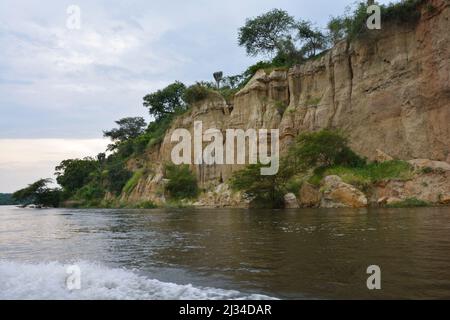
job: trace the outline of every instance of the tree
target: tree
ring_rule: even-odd
[[[327,37],[318,29],[313,27],[312,23],[308,21],[301,21],[296,24],[297,35],[298,39],[303,43],[303,45],[300,51],[308,57],[315,56],[318,52],[323,50],[327,48]]]
[[[115,128],[109,131],[104,131],[104,137],[110,138],[112,141],[120,143],[126,141],[133,139],[137,137],[143,133],[147,125],[145,121],[142,117],[128,117],[119,120],[115,122],[120,128]]]
[[[56,170],[55,174],[57,177],[56,182],[64,188],[64,190],[71,194],[82,188],[82,187],[88,183],[91,178],[91,174],[96,171],[99,167],[99,162],[91,158],[86,158],[82,159],[70,159],[62,161],[55,169]]]
[[[13,199],[19,202],[26,203],[33,203],[37,205],[46,206],[58,207],[61,199],[61,190],[56,188],[52,189],[47,187],[48,184],[52,182],[52,179],[40,179],[27,187],[17,191],[12,195]]]
[[[346,37],[347,35],[346,25],[347,23],[345,19],[343,18],[338,17],[334,17],[328,22],[327,26],[329,37],[331,43],[335,44]]]
[[[245,169],[235,172],[230,181],[230,186],[235,190],[243,191],[246,196],[252,199],[252,206],[260,206],[264,208],[283,208],[284,184],[284,176],[280,174],[268,176],[261,175],[261,164],[247,166]]]
[[[245,47],[248,55],[253,56],[260,54],[271,54],[278,53],[282,48],[282,43],[287,40],[292,33],[292,30],[295,24],[295,19],[285,11],[278,9],[274,9],[266,13],[255,18],[247,20],[245,25],[240,28],[238,37],[239,45]]]
[[[153,93],[147,95],[143,98],[144,102],[143,105],[149,109],[149,113],[157,120],[167,115],[173,114],[178,111],[185,108],[186,106],[182,98],[187,86],[177,80],[175,83],[171,84],[165,88],[157,91]]]
[[[115,161],[107,165],[106,174],[106,184],[107,190],[111,192],[117,196],[121,193],[123,188],[126,184],[129,179],[131,178],[132,174],[130,171],[125,168],[124,164],[120,161]]]
[[[291,159],[290,163],[297,165],[303,169],[316,168],[320,167],[325,168],[336,165],[353,166],[353,167],[365,164],[365,160],[356,155],[348,146],[348,139],[338,131],[328,130],[323,130],[318,132],[313,132],[301,134],[294,145],[289,149],[288,155]]]

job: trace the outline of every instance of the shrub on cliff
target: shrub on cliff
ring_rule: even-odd
[[[209,83],[205,83],[197,82],[197,83],[191,86],[186,89],[183,95],[183,99],[186,103],[190,105],[203,100],[209,97],[213,89]]]
[[[182,165],[166,164],[164,169],[165,173],[165,177],[169,180],[165,186],[165,190],[169,197],[173,199],[192,199],[197,197],[199,192],[197,184],[197,180],[194,174],[190,169],[188,165]]]
[[[365,160],[353,152],[348,145],[348,140],[341,132],[330,130],[323,130],[318,132],[310,132],[301,134],[297,139],[295,144],[289,150],[288,156],[299,169],[318,168],[325,168],[337,165],[356,167],[365,165]]]

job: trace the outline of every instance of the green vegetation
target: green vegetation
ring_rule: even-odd
[[[354,9],[349,8],[346,14],[340,17],[332,17],[327,26],[328,27],[329,37],[333,43],[335,43],[346,38],[352,40],[360,37],[364,35],[369,31],[366,26],[367,16],[368,18],[367,9],[368,7],[367,2],[362,1],[362,2],[357,3]],[[397,3],[391,3],[387,5],[380,5],[381,9],[381,15],[382,23],[395,23],[399,24],[416,23],[420,17],[420,10],[418,10],[418,6],[422,4],[425,0],[403,0]]]
[[[319,170],[310,180],[310,183],[317,185],[324,176],[336,175],[342,178],[344,182],[357,186],[364,189],[371,184],[382,181],[391,179],[402,180],[407,180],[413,177],[413,167],[405,161],[395,160],[381,163],[371,163],[361,166],[356,167],[334,166],[322,171]]]
[[[258,205],[277,208],[283,206],[283,195],[289,192],[297,193],[303,183],[306,181],[318,187],[325,176],[338,175],[346,182],[364,189],[373,183],[389,179],[407,180],[413,176],[413,167],[404,161],[392,161],[381,163],[370,163],[353,152],[348,145],[348,140],[340,131],[323,130],[318,132],[305,133],[299,136],[296,141],[290,148],[285,156],[280,162],[280,169],[278,174],[274,176],[261,176],[259,170],[261,165],[252,165],[234,174],[230,182],[233,189],[242,191]]]
[[[134,173],[130,179],[128,180],[123,189],[123,193],[124,192],[127,194],[131,193],[137,185],[139,181],[142,177],[144,174],[144,170],[142,169],[135,171]]]
[[[174,83],[169,85],[163,89],[147,95],[143,98],[144,102],[144,107],[149,107],[149,113],[154,116],[156,120],[158,120],[168,115],[174,114],[187,107],[183,100],[183,96],[186,90],[186,86],[182,83],[178,81]]]
[[[15,205],[19,203],[13,199],[12,194],[10,194],[0,193],[0,206],[3,205]]]
[[[33,204],[45,207],[58,207],[60,203],[61,199],[61,190],[56,188],[50,188],[46,186],[53,181],[50,179],[41,179],[37,181],[20,190],[16,191],[12,196],[14,200],[22,204]]]
[[[261,175],[260,170],[263,165],[257,164],[259,165],[249,165],[244,169],[234,173],[230,181],[231,188],[237,191],[243,191],[247,197],[252,198],[252,207],[269,208],[281,208],[283,205],[283,197],[285,193],[285,186],[284,188],[285,177],[280,174],[267,176]]]
[[[165,177],[169,180],[165,186],[165,190],[169,197],[170,198],[175,200],[188,199],[193,199],[197,197],[199,192],[197,181],[196,177],[191,171],[188,165],[182,165],[178,166],[173,164],[166,164],[164,170],[165,168]]]
[[[404,200],[388,205],[387,206],[387,207],[392,208],[404,208],[423,207],[427,207],[431,204],[425,201],[414,198],[409,198],[405,200]]]
[[[189,104],[193,104],[197,102],[201,101],[209,97],[213,91],[212,86],[210,83],[204,83],[206,82],[201,83],[199,82],[187,88],[183,96],[184,101]]]

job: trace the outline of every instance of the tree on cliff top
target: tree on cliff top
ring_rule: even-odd
[[[284,42],[289,39],[295,24],[295,19],[285,11],[278,9],[274,9],[253,19],[248,19],[243,27],[240,28],[238,37],[239,45],[245,47],[247,52],[251,56],[255,56],[259,54],[272,54],[281,50]]]
[[[104,131],[104,137],[111,139],[114,143],[108,146],[108,150],[116,150],[119,146],[125,142],[129,141],[138,137],[143,134],[147,125],[143,117],[126,117],[115,122],[119,127],[108,131]]]
[[[186,87],[182,82],[176,81],[165,88],[157,91],[153,93],[147,95],[143,98],[144,102],[143,105],[148,108],[150,115],[154,116],[156,121],[168,115],[172,115],[178,111],[184,109],[186,106],[183,97]]]

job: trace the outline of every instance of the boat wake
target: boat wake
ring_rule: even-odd
[[[81,270],[81,285],[79,290],[68,290],[66,280],[69,275],[66,271],[68,266],[57,262],[30,264],[7,261],[0,261],[0,299],[16,299],[27,300],[31,299],[54,300],[167,300],[264,300],[273,298],[257,294],[245,294],[238,291],[212,288],[195,287],[191,285],[182,285],[164,282],[142,276],[130,270],[109,268],[96,263],[82,262],[76,264]]]

